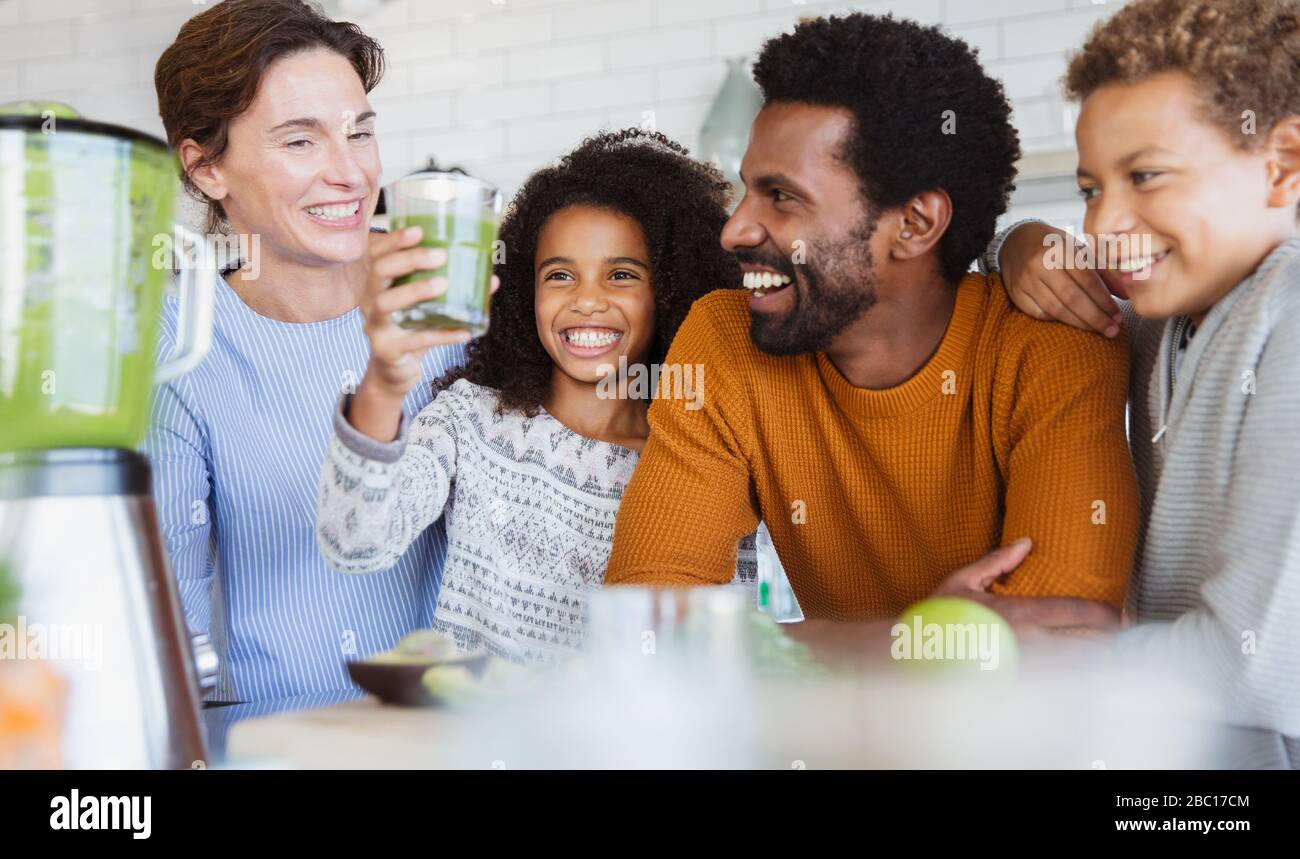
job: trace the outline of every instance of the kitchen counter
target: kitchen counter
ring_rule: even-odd
[[[462,710],[444,708],[410,709],[382,705],[370,698],[241,721],[230,728],[228,766],[276,765],[299,768],[597,768],[601,767],[764,768],[1198,768],[1215,766],[1223,754],[1202,706],[1184,691],[1154,678],[1074,671],[1024,675],[1017,681],[919,682],[893,673],[801,683],[720,684],[709,693],[609,681],[585,697],[566,687],[518,704]]]
[[[439,768],[452,765],[445,751],[445,743],[467,729],[465,714],[449,709],[395,707],[383,705],[371,697],[323,707],[283,713],[240,721],[231,727],[227,741],[226,753],[234,767],[243,762],[266,762],[307,769],[320,768],[367,769]]]

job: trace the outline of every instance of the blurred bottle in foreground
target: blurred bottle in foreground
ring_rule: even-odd
[[[0,770],[27,769],[55,769],[61,766],[61,729],[66,698],[65,682],[53,672],[43,660],[26,658],[26,647],[17,641],[18,597],[17,586],[4,561],[0,559]]]
[[[757,572],[757,603],[760,610],[769,614],[779,623],[800,622],[804,617],[765,523],[760,523],[756,536]]]

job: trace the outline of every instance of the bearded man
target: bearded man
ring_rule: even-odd
[[[661,397],[651,406],[649,441],[622,502],[605,583],[663,586],[724,584],[733,578],[737,540],[766,523],[810,630],[819,621],[889,621],[913,601],[937,593],[960,594],[988,604],[1016,627],[1105,626],[1118,620],[1137,536],[1138,500],[1124,422],[1128,367],[1125,338],[1104,339],[1058,324],[1038,322],[1012,308],[999,281],[968,272],[1005,211],[1020,150],[1005,95],[964,42],[909,21],[857,14],[812,20],[766,43],[753,73],[766,101],[753,124],[741,171],[746,192],[720,238],[742,265],[745,290],[721,289],[696,302],[670,349],[666,364],[705,368],[702,409]]]

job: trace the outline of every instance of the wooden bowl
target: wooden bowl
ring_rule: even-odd
[[[425,688],[422,680],[424,673],[431,668],[439,666],[462,666],[469,669],[476,677],[481,677],[490,658],[486,652],[445,660],[412,663],[380,662],[368,660],[350,661],[346,664],[349,675],[355,685],[376,696],[382,703],[410,707],[433,706],[441,702]]]

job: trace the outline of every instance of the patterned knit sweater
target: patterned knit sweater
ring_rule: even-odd
[[[730,576],[731,546],[764,519],[805,616],[840,620],[889,618],[933,590],[945,576],[1001,544],[1029,535],[1035,549],[998,591],[1020,595],[1066,595],[1122,604],[1137,533],[1137,489],[1123,424],[1128,372],[1126,344],[1028,318],[1013,310],[999,282],[970,274],[960,283],[947,332],[933,357],[910,379],[886,391],[856,388],[823,353],[776,358],[759,351],[750,340],[747,296],[723,289],[697,300],[673,342],[667,364],[703,365],[708,381],[702,409],[690,410],[666,398],[650,406],[650,436],[620,513],[606,582],[655,585],[722,583]]]
[[[493,390],[459,379],[410,421],[404,414],[396,441],[381,444],[354,429],[344,417],[350,398],[340,401],[319,485],[317,541],[328,564],[342,573],[363,573],[390,568],[424,529],[445,514],[448,548],[433,626],[454,638],[463,651],[484,646],[496,655],[518,662],[550,662],[580,647],[587,591],[602,584],[620,499],[639,457],[637,451],[578,435],[544,411],[531,420],[516,412],[497,414],[498,397]],[[753,537],[738,546],[737,581],[746,584],[754,577]]]

